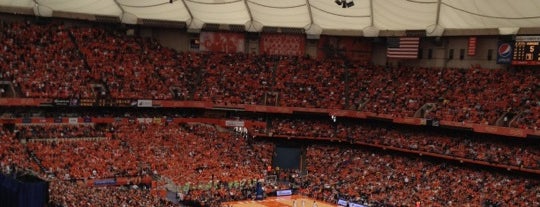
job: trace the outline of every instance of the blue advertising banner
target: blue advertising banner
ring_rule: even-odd
[[[509,41],[502,41],[498,43],[497,56],[497,64],[511,64],[512,62],[514,46],[513,42]]]
[[[116,185],[116,179],[110,178],[112,179],[105,179],[95,180],[94,182],[94,186],[109,186]]]
[[[288,189],[289,190],[280,190],[276,191],[276,195],[279,196],[288,196],[292,195],[292,190]]]
[[[348,201],[340,199],[339,199],[337,203],[339,206],[346,206],[344,207],[348,206]]]
[[[359,204],[353,203],[349,203],[349,207],[367,207],[367,206]]]

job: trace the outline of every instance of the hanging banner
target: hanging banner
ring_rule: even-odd
[[[391,37],[387,38],[387,58],[406,59],[417,59],[418,57],[419,48],[420,44],[420,37]]]
[[[513,53],[514,48],[513,47],[513,43],[509,41],[502,41],[498,43],[497,56],[497,64],[508,64],[512,63]]]
[[[225,123],[226,126],[231,127],[244,127],[245,125],[244,121],[230,120],[226,120]]]
[[[317,54],[318,59],[339,58],[343,58],[349,61],[357,63],[370,63],[372,59],[372,42],[370,41],[363,40],[357,37],[348,37],[326,36],[321,36],[318,43]]]
[[[231,53],[241,53],[245,51],[245,38],[244,34],[240,33],[224,32],[200,32],[200,39],[199,43],[200,51],[220,52]]]
[[[71,124],[78,124],[78,118],[74,117],[70,117],[69,119],[68,117],[68,123]]]
[[[468,56],[475,56],[476,54],[477,42],[477,38],[475,37],[469,37],[468,42],[468,48],[467,52]]]
[[[154,100],[137,100],[137,107],[151,107],[153,106],[152,101]]]
[[[305,35],[281,34],[273,34],[263,33],[260,38],[260,44],[259,46],[260,54],[275,55],[282,55],[301,56],[305,54]]]

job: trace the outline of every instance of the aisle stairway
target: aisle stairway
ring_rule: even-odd
[[[48,171],[43,165],[41,161],[32,150],[29,149],[27,145],[25,145],[26,149],[26,151],[31,160],[37,164],[41,171],[41,172],[50,176],[55,176],[54,173]]]

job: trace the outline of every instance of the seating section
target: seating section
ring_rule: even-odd
[[[194,81],[198,76],[198,72],[200,69],[203,58],[193,53],[179,53],[169,48],[163,47],[156,41],[154,39],[144,38],[141,43],[143,52],[142,61],[151,65],[153,72],[151,78],[156,79],[158,81],[155,86],[148,87],[144,84],[145,89],[151,89],[152,99],[165,99],[188,100],[192,100],[192,95],[196,82]],[[148,67],[143,70],[149,71]]]
[[[108,189],[98,190],[85,187],[78,187],[68,181],[92,179],[151,175],[169,179],[178,185],[183,194],[183,201],[201,204],[207,202],[214,203],[229,199],[246,199],[248,195],[239,197],[249,184],[237,184],[246,180],[258,180],[265,177],[267,166],[271,165],[273,145],[269,143],[252,143],[240,134],[209,125],[195,124],[183,125],[131,124],[126,123],[114,125],[111,129],[113,134],[111,138],[97,141],[32,142],[28,143],[28,148],[34,152],[46,169],[57,177],[58,185],[52,185],[52,192],[59,193],[52,196],[52,201],[65,206],[70,206],[75,202],[90,201],[101,196],[110,198],[117,202],[123,203],[128,202],[135,206],[146,206],[147,202],[155,203],[155,199],[144,200],[148,195],[139,191],[124,189]],[[61,127],[38,127],[32,126],[24,129],[34,137],[49,137],[66,129]],[[23,163],[27,163],[29,158],[15,154],[21,149],[2,145],[2,153],[7,153],[11,160],[2,161],[3,169],[12,162],[11,157],[18,158]],[[222,197],[218,196],[211,199],[206,196],[210,182],[214,188],[220,186]],[[88,198],[80,197],[85,193],[96,193],[97,195]],[[131,192],[137,197],[134,201],[126,200]],[[11,137],[8,142],[16,146],[22,146]],[[33,134],[32,130],[43,131],[43,134]],[[61,191],[73,192],[65,196]],[[85,127],[81,126],[78,131],[85,131]],[[184,192],[183,186],[189,186]],[[30,165],[34,169],[39,169],[35,166]],[[230,197],[235,192],[237,196]],[[20,167],[31,168],[26,165]]]
[[[206,53],[201,56],[206,62],[203,64],[201,81],[196,90],[194,100],[205,101],[210,101],[217,104],[227,105],[234,104],[252,104],[265,105],[265,92],[269,91],[272,81],[272,74],[271,70],[273,66],[272,57],[262,56],[258,56],[246,54],[226,54],[220,53],[216,54]]]
[[[371,206],[413,206],[418,202],[423,206],[535,206],[540,205],[537,194],[540,190],[540,184],[538,180],[515,177],[483,170],[458,167],[444,163],[435,162],[360,149],[312,145],[306,149],[306,160],[309,172],[303,180],[309,187],[303,189],[302,193],[312,197],[334,203],[340,198]]]
[[[58,138],[62,139],[71,138],[87,138],[106,137],[106,132],[95,129],[93,124],[88,124],[84,125],[78,124],[68,124],[46,125],[43,124],[39,125],[19,125],[16,129],[19,133],[21,139],[49,139]]]
[[[89,188],[80,183],[85,179],[139,176],[149,175],[169,179],[178,185],[183,201],[194,204],[214,206],[223,201],[249,199],[254,182],[267,176],[267,168],[272,162],[274,146],[271,142],[263,142],[226,129],[204,124],[144,124],[119,122],[109,127],[111,138],[95,141],[34,142],[27,143],[28,148],[33,151],[44,167],[57,176],[51,179],[51,202],[59,206],[85,205],[89,203],[111,202],[119,205],[138,206],[168,206],[172,204],[151,196],[149,190],[112,187]],[[419,158],[410,158],[401,154],[397,155],[344,145],[325,145],[306,143],[305,160],[307,173],[299,177],[297,171],[282,171],[286,173],[293,173],[301,194],[330,202],[336,202],[340,198],[374,206],[408,206],[420,201],[423,206],[441,206],[459,204],[475,206],[489,204],[519,206],[539,206],[536,192],[540,192],[540,183],[535,179],[530,179],[526,176],[510,175],[450,164],[442,161],[430,161]],[[424,131],[381,123],[346,123],[321,120],[276,118],[271,121],[271,128],[262,130],[278,135],[323,138],[329,136],[344,143],[361,142],[429,152],[533,169],[539,169],[539,151],[534,147],[520,143],[498,142],[462,132],[441,132],[428,130]],[[39,168],[26,154],[24,146],[15,139],[15,134],[3,131],[0,146],[0,159],[3,171],[9,170],[15,162],[20,169],[31,169],[39,173]],[[28,126],[27,130],[44,131],[46,136],[57,133],[63,127],[35,128]],[[75,132],[87,130],[82,124]],[[280,178],[291,177],[283,173]]]
[[[35,172],[39,172],[40,170],[39,166],[34,162],[30,158],[24,145],[19,142],[15,137],[16,135],[12,133],[7,130],[0,130],[0,173],[4,173],[9,174],[14,172],[21,171],[30,170]]]
[[[320,60],[307,57],[240,54],[178,52],[163,46],[155,39],[128,35],[118,28],[64,25],[56,22],[36,24],[29,22],[3,23],[0,33],[0,81],[9,81],[18,97],[57,99],[143,99],[205,101],[221,106],[242,105],[257,105],[356,110],[395,117],[412,117],[540,130],[540,69],[487,69],[475,66],[465,69],[448,68],[390,67],[351,64],[337,58]],[[274,155],[273,143],[261,142],[216,126],[201,124],[145,124],[117,122],[105,129],[83,124],[33,125],[16,125],[14,133],[4,129],[0,130],[0,171],[8,174],[17,171],[33,171],[51,180],[51,204],[58,206],[172,206],[167,202],[150,195],[148,190],[111,187],[89,188],[75,182],[92,179],[150,175],[176,184],[185,202],[206,206],[217,206],[221,201],[249,199],[255,181],[265,177]],[[537,179],[458,166],[440,161],[431,161],[347,146],[307,144],[305,161],[308,173],[296,179],[300,194],[331,202],[341,198],[372,206],[410,206],[417,202],[424,206],[540,206],[538,195],[540,184]],[[536,141],[523,141],[459,131],[408,127],[359,120],[290,118],[269,118],[267,128],[250,128],[251,133],[275,136],[306,138],[392,147],[531,170],[540,170],[540,151]],[[5,112],[28,115],[33,113],[26,110],[7,108]],[[152,115],[142,113],[140,117],[151,117],[165,112],[154,110]],[[126,115],[113,110],[104,113],[119,116]],[[107,137],[99,140],[79,140],[91,137]],[[0,96],[7,96],[6,87],[4,83]],[[284,170],[280,178],[296,172]],[[40,140],[53,138],[65,140],[47,142]],[[18,140],[35,139],[25,145]],[[432,102],[433,108],[422,108]]]
[[[510,126],[515,128],[519,128],[526,129],[531,127],[536,130],[540,129],[540,101],[534,102],[529,101],[531,100],[527,100],[526,103],[527,104],[521,114],[518,115],[517,119],[514,120],[516,121],[510,122]],[[535,96],[539,97],[540,93]]]
[[[120,125],[116,127],[114,138],[101,141],[51,142],[35,142],[27,144],[42,161],[43,165],[64,179],[107,178],[122,176],[137,176],[154,173],[171,178],[174,182],[182,185],[186,183],[207,182],[214,180],[227,181],[227,182],[250,178],[256,179],[263,178],[265,166],[270,165],[271,157],[258,157],[262,154],[267,156],[271,153],[258,153],[248,146],[243,137],[227,132],[219,132],[212,126],[207,127],[196,125],[192,125],[187,128],[175,126],[145,125]],[[259,148],[263,150],[272,150],[268,148]],[[220,156],[219,160],[213,159]],[[188,157],[192,159],[182,159]]]
[[[108,178],[126,176],[134,176],[142,172],[142,167],[137,154],[130,153],[129,146],[119,140],[107,140],[105,141],[85,141],[63,142],[34,142],[28,143],[29,148],[34,151],[41,160],[42,164],[50,171],[55,173],[57,177],[64,180],[94,178]]]
[[[329,138],[333,138],[337,137],[336,133],[335,128],[329,121],[323,120],[315,120],[293,119],[273,119],[271,123],[273,125],[266,130],[269,134],[276,135],[282,135],[296,137],[303,137],[322,138],[320,139]],[[346,138],[346,134],[342,138]]]
[[[167,207],[178,206],[178,204],[174,204],[165,200],[151,195],[148,190],[142,189],[136,189],[124,187],[98,187],[98,188],[83,186],[74,182],[58,181],[55,180],[49,184],[51,206],[67,207],[68,206],[120,206],[118,207],[127,206],[158,206]]]
[[[213,126],[199,125],[189,125],[184,127],[149,125],[142,125],[135,129],[131,126],[119,126],[117,134],[119,138],[129,143],[131,150],[139,152],[143,155],[139,158],[142,162],[147,164],[161,175],[164,175],[170,178],[176,183],[182,185],[186,183],[207,183],[213,180],[230,182],[245,179],[255,179],[262,178],[265,167],[270,164],[271,157],[263,157],[264,159],[258,157],[259,153],[249,146],[244,138],[239,135],[229,132],[221,132]],[[268,148],[261,148],[264,150],[271,150]],[[268,155],[270,153],[262,153]]]
[[[118,99],[165,99],[209,101],[219,105],[246,104],[358,110],[397,117],[423,116],[417,113],[425,103],[435,103],[436,107],[428,111],[426,117],[451,121],[539,129],[538,116],[540,71],[535,69],[512,71],[485,69],[473,66],[469,69],[393,67],[386,67],[348,64],[339,59],[317,60],[305,57],[210,53],[181,53],[162,46],[155,40],[136,36],[128,36],[121,30],[113,28],[66,26],[54,23],[40,25],[29,23],[8,23],[2,33],[3,46],[0,50],[1,79],[11,81],[24,97],[68,98],[85,98],[108,97]],[[497,122],[506,115],[508,121]]]
[[[1,79],[11,81],[15,87],[19,88],[23,96],[28,97],[53,98],[68,98],[72,97],[81,98],[86,98],[94,96],[89,89],[89,82],[91,82],[90,71],[84,67],[84,61],[79,55],[77,47],[71,40],[69,36],[69,30],[62,25],[58,24],[38,25],[27,22],[28,23],[11,23],[4,28],[1,32],[0,61]]]
[[[477,134],[465,132],[443,130],[431,130],[424,128],[415,128],[384,124],[379,124],[364,122],[350,122],[338,120],[336,123],[331,120],[317,120],[284,118],[282,119],[273,119],[271,127],[266,130],[259,130],[258,133],[267,134],[278,135],[290,137],[304,137],[316,139],[329,139],[350,142],[355,142],[395,147],[403,149],[434,153],[441,155],[449,156],[487,162],[494,164],[501,164],[523,168],[540,170],[540,149],[531,145],[532,140],[522,141],[511,139],[495,139],[491,136]]]
[[[443,77],[450,83],[445,85],[448,89],[441,98],[442,103],[437,105],[436,118],[443,120],[488,124],[494,125],[498,118],[508,112],[514,113],[521,111],[525,107],[527,102],[539,102],[538,96],[534,97],[535,90],[538,90],[539,74],[539,70],[530,70],[515,72],[508,72],[500,70],[492,70],[477,68],[472,68],[466,71],[445,73]],[[538,127],[533,124],[528,127]]]
[[[151,77],[154,70],[154,65],[142,60],[143,52],[142,47],[138,38],[124,36],[117,33],[107,33],[104,29],[94,28],[74,28],[70,30],[79,45],[79,49],[84,56],[91,70],[91,74],[94,81],[106,85],[111,97],[116,98],[151,98],[159,92],[163,95],[169,94],[159,90],[165,85],[160,84],[157,78]],[[108,91],[100,91],[104,96]]]
[[[344,104],[345,75],[343,65],[343,61],[335,60],[324,60],[320,61],[311,59],[306,57],[283,57],[277,62],[276,75],[276,81],[275,90],[278,92],[279,106],[307,107],[312,108],[327,108],[332,109],[336,108],[341,109]]]
[[[432,68],[410,68],[406,67],[400,68],[390,68],[374,67],[365,72],[363,68],[356,69],[361,76],[354,78],[358,83],[352,83],[351,88],[361,89],[363,91],[358,95],[364,98],[364,105],[361,110],[381,114],[389,114],[395,117],[413,117],[415,113],[424,103],[435,102],[438,94],[441,94],[441,88],[434,82],[439,81],[440,77]]]

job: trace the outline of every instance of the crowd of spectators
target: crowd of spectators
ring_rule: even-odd
[[[365,133],[364,135],[356,136],[352,136],[353,142],[360,142],[380,145],[385,146],[391,146],[399,148],[433,153],[478,161],[485,161],[491,164],[499,164],[537,170],[540,169],[540,152],[537,148],[532,146],[535,142],[531,139],[530,142],[518,140],[510,140],[502,138],[495,138],[485,135],[475,135],[468,133],[453,132],[447,131],[442,132],[432,131],[427,131],[416,129],[409,129],[400,127],[376,130],[370,127],[363,129],[359,127],[354,129],[352,134]]]
[[[265,105],[265,94],[268,100],[268,95],[264,93],[269,91],[273,81],[272,76],[273,63],[274,59],[272,56],[259,56],[248,54],[229,54],[217,53],[215,54],[207,53],[202,55],[206,61],[203,64],[203,68],[201,82],[196,89],[195,93],[194,100],[209,101],[221,105],[240,104]]]
[[[106,133],[104,131],[95,129],[93,124],[41,124],[37,125],[18,125],[16,128],[19,134],[18,138],[23,139],[50,139],[55,138],[59,139],[72,138],[86,138],[105,137]]]
[[[145,161],[150,164],[152,169],[170,178],[176,183],[181,184],[198,182],[207,183],[213,181],[221,181],[230,182],[245,179],[256,179],[263,178],[266,166],[271,164],[271,157],[259,157],[259,153],[253,150],[248,144],[246,139],[240,135],[226,131],[220,131],[213,126],[201,125],[194,124],[183,127],[150,125],[142,125],[142,129],[134,130],[133,127],[120,127],[117,133],[119,137],[125,137],[125,139],[138,139],[138,141],[130,143],[132,150],[143,152]],[[257,148],[255,149],[270,150],[269,148]],[[154,137],[154,139],[148,139],[148,137]]]
[[[27,23],[10,23],[4,26],[0,60],[1,78],[12,82],[27,97],[67,98],[72,97],[82,98],[106,96],[116,99],[168,99],[210,101],[217,104],[250,104],[356,110],[400,117],[425,116],[441,120],[476,123],[538,129],[539,70],[526,70],[510,71],[495,69],[484,69],[476,66],[466,69],[375,66],[369,65],[352,65],[340,59],[329,59],[319,60],[306,57],[211,53],[182,53],[162,46],[154,39],[126,35],[124,31],[112,28],[80,26],[66,26],[55,23],[40,25]],[[435,103],[435,107],[425,115],[416,113],[425,103]],[[496,122],[505,115],[511,120],[501,123]]]
[[[405,127],[380,123],[356,122],[340,120],[336,122],[329,119],[299,119],[285,118],[279,119],[277,118],[272,120],[271,125],[268,129],[254,129],[254,132],[274,136],[278,135],[290,137],[321,139],[328,139],[354,143],[363,143],[374,144],[382,146],[389,146],[422,152],[429,152],[444,155],[480,161],[486,161],[493,164],[500,164],[538,170],[540,169],[540,150],[530,142],[487,135],[475,134],[475,133],[413,127]]]
[[[89,187],[77,182],[63,181],[55,180],[49,183],[49,189],[50,195],[49,206],[56,207],[85,206],[115,206],[119,207],[142,206],[155,206],[166,207],[179,206],[168,201],[152,195],[151,194],[149,189],[126,187],[128,186],[116,187]]]
[[[49,172],[53,172],[58,178],[63,180],[82,179],[108,178],[140,175],[146,167],[140,163],[140,155],[132,152],[127,144],[119,140],[85,141],[80,141],[64,142],[31,142],[27,144],[29,149],[33,151],[41,161],[43,165]]]
[[[308,174],[306,178],[308,187],[302,189],[300,193],[336,204],[338,198],[372,206],[414,206],[418,201],[423,206],[539,206],[540,202],[538,198],[540,190],[540,184],[539,180],[513,176],[477,169],[463,168],[440,162],[427,161],[417,158],[412,158],[367,150],[344,147],[317,145],[310,145],[306,151],[306,158]]]
[[[15,134],[8,130],[0,129],[0,172],[8,174],[18,171],[31,170],[29,171],[39,172],[39,166],[34,162],[30,158],[26,150],[25,146],[15,139]]]
[[[58,98],[169,99],[207,101],[222,105],[245,104],[356,110],[400,117],[426,116],[432,119],[506,126],[528,129],[540,129],[540,72],[536,70],[504,71],[472,67],[468,69],[447,69],[349,65],[338,59],[317,60],[308,57],[274,56],[247,54],[183,53],[161,46],[156,40],[126,35],[123,31],[109,28],[79,26],[75,27],[54,23],[40,25],[29,22],[3,23],[0,51],[0,80],[9,80],[22,97]],[[272,144],[253,143],[249,138],[208,124],[113,124],[108,131],[114,135],[101,141],[35,142],[24,145],[15,139],[16,133],[0,130],[0,166],[3,172],[24,169],[39,172],[42,167],[56,175],[51,185],[53,202],[62,206],[101,205],[102,197],[110,198],[102,205],[129,206],[168,205],[140,190],[120,188],[82,188],[66,180],[148,175],[168,177],[180,187],[184,201],[214,206],[221,201],[249,198],[254,181],[264,178],[267,167],[272,164]],[[308,183],[300,192],[333,203],[339,197],[370,203],[399,206],[409,206],[418,201],[427,206],[473,205],[491,203],[512,206],[538,206],[539,182],[534,180],[420,160],[341,147],[312,146],[307,149]],[[259,133],[292,137],[307,137],[388,146],[530,169],[540,170],[540,152],[538,148],[523,142],[491,140],[489,136],[460,132],[452,132],[373,124],[360,121],[352,122],[300,119],[272,119],[267,129],[255,129]],[[89,125],[30,125],[16,127],[20,138],[63,138],[102,137],[106,132]],[[416,113],[426,102],[435,104],[425,115]],[[28,155],[34,155],[39,163]]]
[[[298,136],[321,138],[330,136],[343,141],[340,145],[326,145],[308,144],[306,151],[306,170],[296,184],[301,194],[334,203],[339,198],[376,206],[408,206],[421,201],[422,206],[455,205],[484,205],[490,203],[496,206],[535,206],[539,204],[537,196],[540,186],[538,180],[457,166],[436,161],[431,161],[381,153],[348,145],[347,141],[368,143],[417,150],[491,162],[538,169],[539,151],[532,146],[499,142],[483,139],[478,140],[463,132],[441,133],[434,131],[384,125],[384,123],[356,123],[301,119],[275,119],[271,123],[272,128],[267,130],[277,135]],[[28,148],[35,153],[45,168],[57,176],[51,179],[51,202],[58,206],[100,205],[105,200],[119,206],[146,206],[150,205],[167,206],[173,205],[150,195],[148,190],[119,187],[92,188],[84,186],[74,180],[150,175],[172,180],[178,187],[179,196],[184,203],[191,205],[216,206],[225,201],[252,199],[254,195],[254,183],[265,178],[272,161],[274,145],[270,142],[258,141],[229,130],[206,124],[138,123],[114,123],[109,129],[113,136],[100,141],[42,142],[27,143]],[[9,170],[15,162],[19,168],[39,171],[39,167],[27,155],[24,145],[15,139],[15,134],[2,130],[0,158],[3,170]],[[266,185],[269,193],[280,185]]]
[[[539,78],[538,71],[532,70],[525,70],[517,72],[512,72],[500,70],[493,70],[478,68],[472,68],[465,71],[453,70],[443,74],[446,81],[451,81],[446,87],[448,88],[442,97],[442,103],[437,104],[437,108],[435,117],[442,120],[488,124],[493,125],[502,116],[509,112],[514,112],[522,110],[526,103],[539,101],[537,94]],[[531,127],[537,127],[532,124]]]
[[[343,108],[344,104],[345,73],[343,65],[343,60],[337,59],[317,60],[307,57],[283,57],[279,59],[275,74],[276,83],[274,87],[278,93],[279,106],[286,106],[301,107],[339,109]]]
[[[336,134],[335,126],[330,122],[326,120],[315,120],[293,119],[272,119],[271,126],[266,129],[254,129],[257,133],[261,132],[266,133],[272,135],[281,135],[295,137],[307,137],[324,139],[329,138],[339,138]],[[347,138],[345,136],[341,138]]]
[[[74,43],[69,39],[69,32],[64,25],[58,24],[53,24],[39,25],[28,22],[12,22],[5,25],[1,32],[0,65],[0,79],[11,81],[14,86],[19,89],[23,96],[28,97],[57,98],[66,98],[71,97],[84,98],[93,96],[89,92],[88,82],[90,81],[90,74],[87,68],[85,68],[83,59],[79,57],[78,51]]]
[[[32,142],[27,144],[29,149],[33,151],[40,160],[44,168],[56,175],[58,181],[66,181],[92,179],[149,175],[163,177],[172,180],[174,184],[178,185],[186,202],[213,203],[230,199],[247,198],[248,194],[243,194],[246,188],[250,187],[245,181],[259,180],[265,177],[265,171],[271,163],[272,147],[267,144],[251,143],[241,134],[209,125],[195,124],[180,125],[163,123],[159,124],[118,123],[113,125],[109,130],[114,134],[105,140],[95,141],[46,142]],[[211,198],[207,197],[209,188],[201,188],[211,183],[215,184]],[[53,127],[48,130],[43,129],[44,133],[48,136],[57,129]],[[227,197],[217,196],[225,193]],[[41,130],[36,128],[32,130]]]
[[[526,101],[526,105],[525,108],[517,117],[513,122],[509,122],[510,127],[526,129],[529,128],[536,129],[534,130],[540,129],[540,101],[535,102],[533,101]],[[537,94],[536,97],[540,97],[540,94]],[[540,93],[540,90],[538,90],[537,93]]]
[[[195,83],[196,74],[201,64],[201,57],[192,53],[179,53],[169,48],[163,47],[153,39],[143,38],[135,36],[127,36],[116,30],[106,30],[102,28],[89,27],[74,28],[70,30],[79,45],[79,49],[85,57],[92,72],[92,78],[98,83],[104,84],[106,88],[103,94],[109,92],[112,98],[121,99],[189,99]]]
[[[355,68],[351,69],[352,80],[358,82],[352,82],[350,87],[355,90],[359,90],[358,98],[361,98],[363,105],[359,106],[361,110],[380,114],[389,114],[398,117],[413,117],[415,113],[423,104],[436,101],[440,93],[441,88],[445,83],[440,80],[441,73],[436,73],[433,68],[418,68],[400,67],[396,68],[386,67],[371,66],[366,68]]]
[[[143,53],[138,37],[130,37],[113,32],[108,32],[104,29],[100,28],[85,27],[83,28],[72,28],[71,31],[77,42],[80,50],[84,56],[91,70],[91,77],[98,83],[106,85],[108,89],[99,89],[100,95],[105,96],[110,93],[111,97],[120,99],[127,98],[154,98],[154,95],[166,95],[171,94],[163,90],[163,85],[151,74],[154,70],[154,65],[141,60]]]

